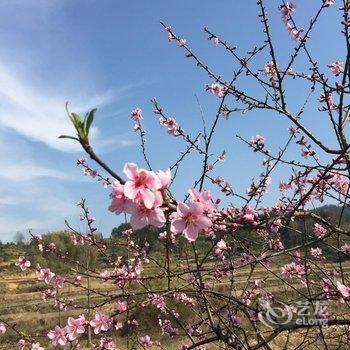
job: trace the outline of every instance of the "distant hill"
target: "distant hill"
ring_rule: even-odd
[[[323,206],[315,209],[314,212],[320,214],[322,217],[326,218],[330,218],[333,222],[338,223],[339,218],[342,213],[342,223],[350,223],[350,207],[345,207],[345,208],[334,205],[325,205]]]
[[[316,222],[316,220],[312,218],[308,218],[304,219],[297,219],[288,225],[293,229],[287,228],[283,229],[281,235],[285,247],[288,248],[315,240],[316,238],[313,232],[313,227]],[[325,205],[312,210],[316,213],[336,226],[338,227],[340,215],[342,219],[340,223],[340,227],[345,230],[350,231],[350,207],[343,208],[335,205]],[[333,238],[325,240],[327,242],[319,242],[313,246],[316,247],[320,247],[323,251],[325,257],[332,261],[346,260],[350,258],[339,251],[337,238],[336,234]],[[344,235],[340,237],[343,245],[346,242],[350,243],[350,238]],[[303,234],[307,231],[307,235]]]

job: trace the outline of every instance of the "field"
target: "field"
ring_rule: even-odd
[[[87,293],[84,289],[88,280],[83,279],[82,287],[78,288],[67,283],[60,292],[60,296],[66,300],[70,300],[79,307],[75,309],[70,308],[66,311],[59,311],[53,307],[54,303],[42,300],[40,291],[45,288],[44,284],[38,281],[34,272],[19,273],[17,268],[13,266],[14,259],[6,263],[2,263],[0,273],[0,312],[1,318],[10,323],[15,324],[17,329],[32,335],[37,335],[41,343],[46,345],[46,349],[54,348],[49,346],[43,334],[57,324],[64,324],[69,316],[77,317],[87,305]],[[157,310],[153,308],[145,308],[132,316],[137,319],[144,334],[151,334],[152,339],[167,340],[167,349],[178,349],[180,340],[174,342],[161,335],[158,326],[155,330],[150,324],[157,324]],[[274,274],[278,275],[280,271],[274,270],[268,276],[266,271],[262,266],[257,266],[254,271],[254,278],[268,281],[269,291],[282,300],[288,300],[291,296],[291,290],[284,285]],[[118,287],[109,283],[102,284],[96,279],[89,279],[90,286],[95,292],[90,294],[90,303],[95,305],[107,297],[113,298],[122,292]],[[250,269],[246,267],[237,271],[234,277],[237,297],[245,286]],[[0,338],[0,350],[14,349],[14,343],[18,337],[14,332],[9,331]],[[282,349],[287,336],[283,333],[270,344],[272,349]],[[294,346],[302,341],[303,333],[296,331],[289,336],[289,344]],[[125,348],[126,338],[121,332],[117,333],[116,337],[119,350]],[[228,279],[223,278],[221,282],[215,284],[215,290],[222,292],[227,290]],[[143,273],[147,275],[154,274],[158,269],[150,263]],[[182,310],[184,317],[188,319],[192,316],[187,309]],[[350,262],[345,262],[344,270],[347,274],[350,269]],[[325,263],[321,265],[323,269],[331,269],[331,263]],[[103,310],[110,311],[114,306],[107,306]],[[328,330],[337,333],[336,327],[332,327]],[[329,349],[336,349],[338,344],[333,344]],[[206,279],[209,283],[211,279],[209,275]],[[219,348],[207,346],[207,349]],[[295,284],[295,288],[301,287]],[[266,329],[267,335],[270,330]]]

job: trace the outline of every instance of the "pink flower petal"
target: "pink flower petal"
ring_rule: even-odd
[[[186,227],[186,223],[183,219],[179,218],[178,219],[172,220],[171,225],[171,232],[178,233],[183,233]]]
[[[186,204],[181,202],[179,203],[178,204],[177,209],[179,213],[183,216],[185,216],[189,214],[190,210],[189,211],[189,206]]]
[[[123,170],[126,175],[127,175],[129,179],[134,180],[136,177],[138,173],[138,166],[136,164],[132,163],[126,163]]]
[[[195,226],[191,224],[192,225],[188,225],[183,232],[184,236],[186,237],[188,241],[193,242],[197,239],[198,235],[198,228]]]
[[[144,188],[139,191],[142,197],[144,204],[146,208],[151,209],[153,206],[155,201],[155,197],[154,193],[150,190],[146,188]]]
[[[127,198],[132,199],[134,199],[138,193],[137,188],[136,190],[134,182],[130,181],[129,181],[125,183],[124,188],[124,194]]]

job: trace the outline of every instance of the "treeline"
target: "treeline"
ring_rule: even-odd
[[[316,238],[313,232],[313,226],[317,221],[311,217],[306,219],[297,220],[289,223],[290,229],[286,228],[282,229],[281,235],[284,245],[288,248],[308,243],[316,239]],[[350,231],[350,208],[344,208],[333,205],[325,205],[312,211],[316,214],[320,216],[336,227],[339,227],[346,231]],[[340,251],[340,247],[338,244],[338,235],[333,235],[332,237],[324,241],[320,241],[310,247],[314,247],[316,246],[322,249],[324,257],[328,260],[333,261],[342,261],[350,258],[349,256]],[[350,240],[348,236],[340,235],[339,240],[342,244],[346,243],[350,244]],[[306,233],[305,235],[300,233]]]
[[[105,246],[105,254],[96,247],[91,245],[72,245],[71,233],[64,231],[53,232],[43,235],[43,246],[53,246],[57,249],[39,251],[36,241],[25,240],[23,235],[17,234],[15,243],[0,244],[0,262],[14,262],[19,255],[25,255],[34,265],[38,264],[58,271],[67,272],[73,268],[79,271],[80,265],[103,268],[107,263],[106,259],[111,259],[116,261],[126,254],[126,248],[127,238],[123,235],[124,231],[130,229],[130,223],[124,223],[113,229],[109,237],[104,237],[98,233],[94,237],[100,244]],[[285,249],[301,245],[308,244],[316,238],[313,232],[313,226],[316,221],[310,217],[306,219],[290,222],[281,229],[281,239]],[[165,240],[159,237],[163,230],[146,227],[133,232],[133,241],[159,260],[164,257],[165,249]],[[332,205],[326,205],[313,211],[335,225],[339,224],[342,229],[350,231],[350,208],[345,209]],[[233,247],[237,255],[244,253],[247,249],[258,252],[261,247],[259,238],[254,231],[247,229],[239,229],[234,233],[244,244]],[[337,235],[333,238],[318,242],[313,246],[321,248],[326,259],[332,261],[344,260],[350,258],[339,250]],[[185,238],[178,236],[176,245],[169,243],[168,248],[180,259],[192,256],[193,252]],[[206,254],[221,237],[223,233],[217,232],[214,241],[201,235],[196,242],[196,248],[199,255]],[[342,242],[350,242],[347,236],[340,237]],[[341,215],[343,220],[338,222]]]
[[[73,269],[77,269],[79,272],[80,265],[88,265],[92,268],[96,267],[100,259],[100,254],[96,248],[96,247],[88,245],[73,245],[71,239],[71,234],[66,231],[49,232],[41,237],[44,237],[40,243],[43,247],[42,251],[39,250],[37,242],[34,240],[20,240],[19,242],[15,243],[0,244],[0,262],[7,263],[14,263],[18,257],[18,256],[23,255],[30,260],[33,267],[37,266],[37,264],[43,267],[52,269],[58,272],[66,273]],[[101,240],[102,236],[99,234],[95,237]],[[14,268],[14,264],[9,264],[8,268]]]

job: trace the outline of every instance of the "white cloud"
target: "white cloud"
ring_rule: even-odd
[[[12,133],[0,132],[0,147],[2,156],[0,158],[0,179],[7,180],[10,182],[28,182],[40,178],[52,178],[60,180],[69,180],[67,173],[57,167],[53,168],[45,163],[45,159],[31,148],[29,143],[20,137],[14,137]],[[0,188],[0,197],[1,195],[1,190],[8,187],[1,181]]]
[[[0,126],[14,130],[18,133],[32,140],[39,141],[52,148],[68,152],[76,152],[82,149],[76,142],[69,142],[65,140],[58,139],[58,135],[74,135],[75,131],[65,111],[65,105],[67,96],[72,96],[68,92],[65,97],[58,95],[49,94],[43,89],[36,88],[24,80],[17,77],[13,71],[0,62]],[[87,97],[73,96],[70,100],[70,105],[72,110],[77,113],[84,113],[90,109],[108,104],[119,99],[123,98],[132,86],[126,86],[118,90],[109,90],[97,95],[79,94]],[[115,146],[123,147],[132,144],[126,135],[118,135],[119,141],[114,143]],[[96,139],[99,143],[99,130],[95,127],[91,128],[92,139]]]
[[[34,163],[26,161],[20,164],[15,163],[13,164],[4,164],[0,163],[1,168],[0,177],[1,178],[13,181],[29,181],[38,178],[46,177],[64,180],[69,178],[64,172],[58,170],[52,169],[38,165]]]
[[[74,134],[75,132],[65,111],[65,102],[69,99],[71,111],[83,114],[91,108],[103,106],[124,98],[134,86],[128,85],[118,89],[100,91],[96,89],[95,77],[89,79],[91,67],[75,67],[75,62],[60,64],[61,60],[55,61],[46,50],[43,54],[41,48],[47,48],[47,40],[57,40],[57,46],[61,51],[60,34],[52,38],[53,30],[57,30],[57,23],[65,23],[65,12],[61,11],[64,0],[29,0],[24,2],[19,0],[5,0],[0,6],[1,18],[6,21],[15,12],[17,23],[13,30],[6,31],[6,39],[2,48],[2,58],[0,62],[0,147],[1,151],[0,164],[0,240],[11,240],[15,232],[29,229],[45,231],[63,227],[64,219],[76,214],[75,202],[79,187],[60,180],[77,181],[77,177],[70,175],[67,169],[71,155],[62,154],[54,150],[66,152],[81,152],[81,146],[72,141],[57,139],[60,134]],[[107,137],[96,127],[92,127],[92,143],[100,151],[133,145],[132,132]],[[16,40],[22,27],[25,33],[34,33],[33,38],[38,41],[38,46],[32,45],[27,36],[23,36],[24,40]],[[79,181],[85,181],[85,177],[79,177]],[[63,45],[62,52],[68,47]],[[50,63],[54,68],[51,73]]]
[[[76,143],[59,140],[58,136],[62,134],[74,135],[75,133],[72,125],[66,114],[64,106],[66,97],[54,96],[47,94],[47,92],[34,87],[30,84],[19,78],[5,65],[0,63],[0,126],[12,129],[30,139],[45,143],[49,147],[63,151],[78,151],[82,148]],[[118,99],[122,98],[130,87],[125,87],[117,91],[106,91],[98,95],[89,96],[85,98],[75,97],[71,99],[73,110],[78,113],[84,113],[91,108],[107,104]],[[98,135],[98,130],[92,127],[92,134]]]
[[[28,183],[21,186],[21,192],[16,194],[12,191],[0,191],[0,241],[8,241],[12,239],[14,234],[18,231],[26,232],[29,229],[44,231],[55,229],[60,229],[64,228],[64,220],[68,219],[77,214],[77,209],[74,201],[69,194],[64,188],[55,187],[55,192],[46,187],[31,183]],[[22,211],[25,207],[25,212]]]
[[[36,219],[26,221],[15,219],[17,218],[0,217],[0,240],[1,242],[5,242],[12,241],[15,233],[19,231],[23,232],[23,233],[27,231],[28,229],[36,227],[40,227],[42,225],[42,221],[40,220],[34,220]]]

